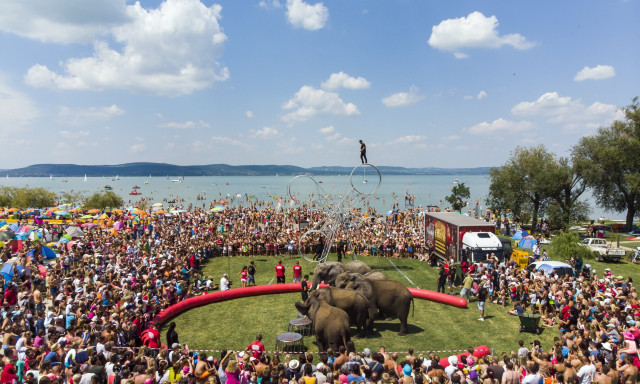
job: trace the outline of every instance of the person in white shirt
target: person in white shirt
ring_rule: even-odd
[[[541,377],[538,373],[539,368],[538,364],[534,362],[535,363],[529,364],[528,368],[529,374],[526,375],[522,381],[521,384],[539,384],[541,379]]]
[[[578,379],[580,380],[580,384],[590,384],[595,376],[596,372],[596,369],[594,365],[587,356],[582,356],[581,359],[583,365],[577,373]]]
[[[220,282],[220,291],[224,291],[229,290],[229,284],[228,275],[225,273],[221,279]]]

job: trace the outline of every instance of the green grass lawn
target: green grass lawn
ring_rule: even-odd
[[[427,301],[416,299],[414,313],[409,316],[408,335],[401,337],[395,335],[399,329],[399,320],[376,320],[376,327],[378,332],[368,338],[354,338],[357,348],[386,346],[387,351],[406,351],[410,346],[417,350],[436,350],[465,349],[469,346],[487,345],[498,352],[516,350],[519,338],[528,343],[536,339],[541,340],[544,346],[549,346],[559,333],[556,329],[545,328],[541,336],[530,333],[519,333],[519,319],[506,313],[507,309],[487,302],[485,322],[478,321],[479,312],[473,297],[467,310]],[[234,300],[196,308],[182,314],[173,319],[176,323],[181,343],[187,343],[191,349],[228,349],[241,350],[254,340],[256,333],[262,333],[266,350],[274,350],[276,334],[286,332],[289,320],[298,316],[293,303],[301,299],[299,294],[280,294]],[[237,273],[253,259],[257,267],[256,279],[258,284],[268,284],[275,275],[274,268],[280,258],[274,257],[234,257],[212,259],[204,266],[204,272],[217,282],[223,273],[229,273],[235,289],[240,283]],[[416,260],[400,259],[390,259],[418,288],[435,290],[438,270]],[[375,269],[381,269],[392,279],[398,280],[409,287],[413,286],[386,258],[368,257],[358,257]],[[303,268],[303,274],[311,275],[315,264],[301,259],[288,259],[284,256],[282,260],[287,269],[287,283],[292,279],[291,267],[298,260]],[[313,337],[305,337],[305,344],[312,352],[317,350]],[[611,265],[613,273],[623,273],[625,265]],[[602,263],[592,263],[603,271]]]

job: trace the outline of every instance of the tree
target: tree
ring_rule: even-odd
[[[459,183],[452,188],[452,194],[445,197],[445,200],[450,203],[454,211],[461,211],[462,208],[467,205],[467,202],[461,199],[468,199],[470,196],[470,191],[468,187],[466,187],[464,183]]]
[[[569,159],[561,157],[558,161],[551,165],[550,170],[549,179],[551,191],[550,194],[552,200],[546,211],[546,215],[549,220],[552,227],[561,228],[566,230],[572,222],[586,220],[590,211],[589,206],[585,203],[578,200],[586,189],[586,184],[582,176],[577,173],[575,167],[570,164]]]
[[[593,258],[593,252],[587,247],[580,244],[580,240],[578,235],[572,232],[567,232],[554,237],[551,245],[553,258],[559,260],[569,260],[572,258],[580,259],[584,260]]]
[[[113,192],[111,191],[103,191],[101,192],[97,192],[87,198],[85,202],[84,207],[88,209],[99,209],[114,208],[121,207],[124,203],[122,198]]]
[[[20,188],[12,187],[5,187],[0,192],[0,201],[8,203],[4,205],[20,208],[44,208],[53,206],[56,200],[56,194],[43,188],[34,188],[24,187]]]
[[[83,201],[85,197],[84,196],[81,192],[73,192],[75,191],[68,192],[64,191],[59,194],[60,200],[61,202],[73,204],[74,203],[79,203]]]
[[[583,177],[586,183],[592,190],[597,203],[609,211],[622,212],[626,211],[626,231],[632,230],[633,220],[640,210],[640,104],[636,96],[630,105],[623,108],[625,117],[624,121],[614,121],[609,127],[600,127],[595,135],[583,137],[572,150],[573,161],[576,167],[577,173]]]
[[[518,146],[504,165],[500,168],[492,168],[489,174],[491,181],[489,189],[489,205],[495,210],[510,210],[517,215],[521,215],[525,210],[531,213],[533,228],[537,226],[538,218],[544,211],[551,199],[553,182],[549,179],[553,176],[552,171],[555,167],[556,160],[554,155],[546,150],[543,144],[536,147],[527,148]]]

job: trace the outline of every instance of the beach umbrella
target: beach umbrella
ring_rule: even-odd
[[[12,231],[9,230],[5,231],[0,231],[0,241],[8,241],[12,239],[15,235],[16,234]]]
[[[147,214],[146,211],[138,209],[137,209],[133,211],[133,214],[142,216]]]
[[[64,234],[66,235],[61,236],[60,240],[64,239],[68,239],[66,240],[70,241],[72,240],[72,236],[68,234]]]
[[[28,237],[32,242],[36,242],[40,240],[40,237],[39,237],[37,232],[35,231],[34,231],[30,233]]]
[[[81,228],[77,226],[70,226],[66,228],[65,232],[73,238],[73,237],[78,238],[82,237],[85,235]]]
[[[82,212],[82,210],[77,208],[72,208],[74,209],[71,209],[67,212],[74,213],[78,213]]]
[[[165,214],[168,212],[166,211],[165,211],[161,209],[162,210],[158,210],[153,213],[155,214],[159,214],[157,215]]]
[[[9,229],[14,232],[18,232],[19,226],[17,223],[14,223],[9,225]]]
[[[48,260],[53,259],[57,257],[56,253],[50,248],[46,246],[43,246],[42,248],[42,252],[44,259]]]
[[[83,219],[92,219],[93,217],[92,215],[88,214],[86,215],[84,215],[79,218]]]
[[[103,213],[99,218],[101,220],[105,220],[109,218],[109,216]]]
[[[155,203],[151,206],[156,207],[163,207],[163,203]]]
[[[60,216],[71,216],[71,214],[65,211],[58,211],[54,213],[57,215]]]
[[[90,209],[92,210],[88,210],[87,213],[92,214],[96,214],[101,212],[101,210],[97,209]]]
[[[0,269],[0,274],[2,274],[5,280],[5,284],[12,281],[12,279],[14,275],[13,266],[14,268],[14,263],[10,262],[8,262],[3,265],[2,269]]]
[[[75,245],[77,242],[75,241],[71,241],[66,244],[68,250],[70,250],[74,244]]]
[[[124,224],[120,221],[119,221],[114,224],[113,228],[118,231],[122,229],[124,226]]]
[[[59,239],[59,243],[63,243],[64,244],[69,242],[71,240],[67,239],[69,238],[63,237]]]
[[[13,239],[14,240],[27,240],[28,238],[29,237],[24,234],[16,234]]]
[[[124,211],[120,209],[115,209],[111,211],[114,212],[118,214],[120,214],[124,213]]]
[[[225,207],[220,206],[216,206],[209,211],[213,212],[217,212],[225,210]]]
[[[17,232],[20,233],[27,233],[31,231],[31,229],[30,227],[25,225],[25,226],[20,227]]]
[[[92,228],[96,226],[98,226],[98,224],[94,223],[84,223],[80,226],[84,228]]]
[[[9,209],[5,212],[12,213],[20,211],[20,209],[16,208],[11,208]]]

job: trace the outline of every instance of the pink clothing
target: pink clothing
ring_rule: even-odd
[[[238,369],[237,368],[235,372],[231,372],[225,371],[227,375],[226,384],[240,384],[240,370]]]

